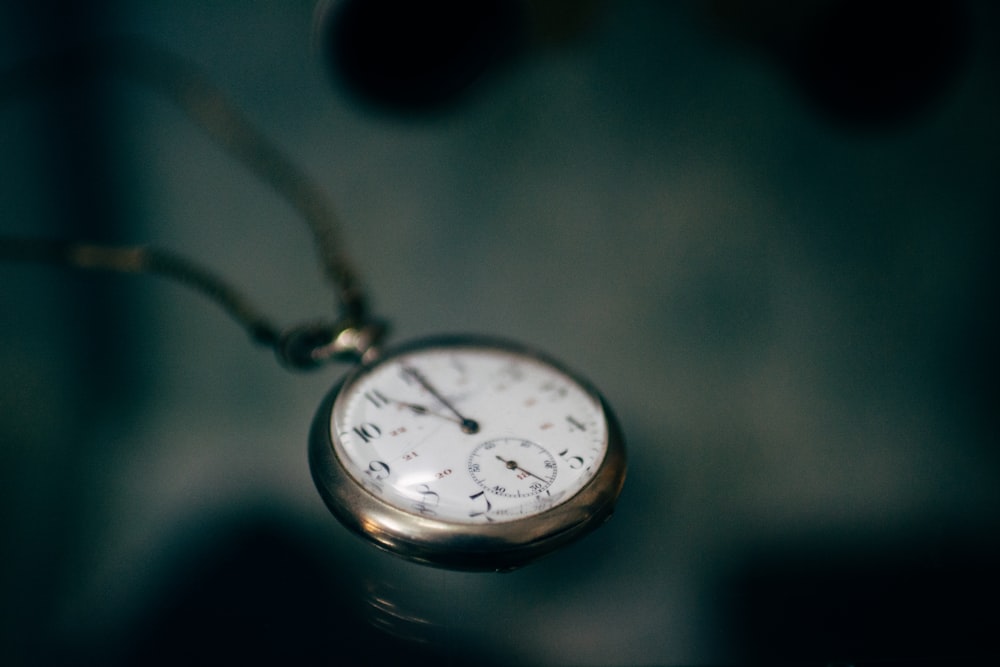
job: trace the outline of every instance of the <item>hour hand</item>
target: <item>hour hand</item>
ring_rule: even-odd
[[[450,415],[444,414],[430,410],[426,406],[419,404],[406,401],[402,401],[393,399],[388,399],[403,409],[406,409],[418,415],[429,415],[434,416],[461,424],[462,422],[457,418]]]
[[[410,410],[412,412],[419,415],[434,414],[423,405],[405,401],[401,401],[394,399],[389,400],[401,408]],[[443,417],[448,418],[444,415],[440,415]]]
[[[393,397],[387,396],[382,392],[378,390],[374,390],[365,393],[367,398],[376,408],[392,404],[401,410],[406,410],[416,415],[428,415],[433,416],[460,424],[462,423],[459,419],[448,414],[443,414],[430,409],[426,406],[415,402],[400,400]]]

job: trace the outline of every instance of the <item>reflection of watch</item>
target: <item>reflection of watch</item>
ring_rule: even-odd
[[[496,570],[513,569],[587,532],[609,517],[626,473],[624,449],[618,426],[606,403],[590,386],[544,356],[509,343],[479,338],[436,338],[407,346],[359,367],[328,395],[315,418],[309,454],[314,478],[329,507],[344,524],[386,550],[413,560],[457,569]]]

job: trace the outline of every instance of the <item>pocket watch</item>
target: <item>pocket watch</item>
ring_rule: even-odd
[[[411,343],[361,364],[332,389],[318,410],[311,430],[309,450],[312,476],[329,509],[344,525],[380,548],[413,561],[454,569],[503,571],[517,568],[589,532],[609,518],[625,478],[623,435],[608,404],[592,386],[549,357],[515,343],[486,337],[434,337]]]
[[[607,403],[590,384],[545,355],[516,344],[485,337],[436,337],[382,353],[380,344],[386,327],[369,317],[361,284],[339,238],[337,218],[324,192],[258,130],[195,67],[169,53],[140,42],[116,40],[92,50],[72,50],[17,67],[10,81],[77,66],[79,62],[137,78],[169,96],[203,131],[286,199],[311,230],[323,273],[334,292],[340,313],[339,320],[279,329],[225,280],[181,255],[157,249],[0,236],[0,260],[37,261],[85,269],[162,275],[198,290],[224,308],[259,343],[272,347],[285,367],[311,369],[333,360],[359,363],[323,400],[311,428],[309,451],[311,473],[326,504],[343,524],[381,548],[420,563],[467,570],[511,570],[591,531],[609,517],[625,479],[625,451],[619,426]]]

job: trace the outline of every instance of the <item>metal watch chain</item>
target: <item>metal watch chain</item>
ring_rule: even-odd
[[[369,316],[361,284],[339,238],[337,217],[325,193],[273,144],[193,65],[170,53],[140,41],[122,38],[95,45],[83,46],[16,65],[0,75],[0,102],[79,76],[112,73],[133,78],[162,92],[190,117],[205,133],[287,201],[303,219],[313,236],[323,274],[335,292],[339,316],[336,320],[306,323],[283,329],[276,326],[233,286],[212,271],[176,253],[147,246],[114,246],[79,242],[0,236],[0,260],[41,262],[89,270],[158,274],[193,288],[216,302],[249,333],[254,342],[272,347],[283,366],[298,370],[312,369],[332,361],[372,360],[386,331],[385,323]]]

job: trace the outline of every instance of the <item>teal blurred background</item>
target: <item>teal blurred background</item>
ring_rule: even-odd
[[[545,350],[595,382],[617,411],[629,445],[630,475],[613,521],[579,543],[512,575],[472,575],[426,569],[377,552],[350,536],[327,512],[309,477],[305,446],[314,409],[345,368],[290,374],[203,297],[156,277],[98,275],[17,263],[0,264],[0,658],[4,665],[177,663],[661,665],[966,657],[995,653],[1000,457],[997,451],[997,225],[1000,220],[1000,10],[991,2],[659,2],[635,0],[456,3],[331,2],[65,2],[0,4],[0,69],[87,40],[121,34],[143,38],[195,62],[332,197],[377,313],[393,321],[393,342],[450,331],[499,334]],[[82,77],[29,96],[0,95],[0,234],[150,244],[182,252],[227,276],[279,321],[290,324],[334,315],[308,233],[292,210],[155,91],[114,77]]]

